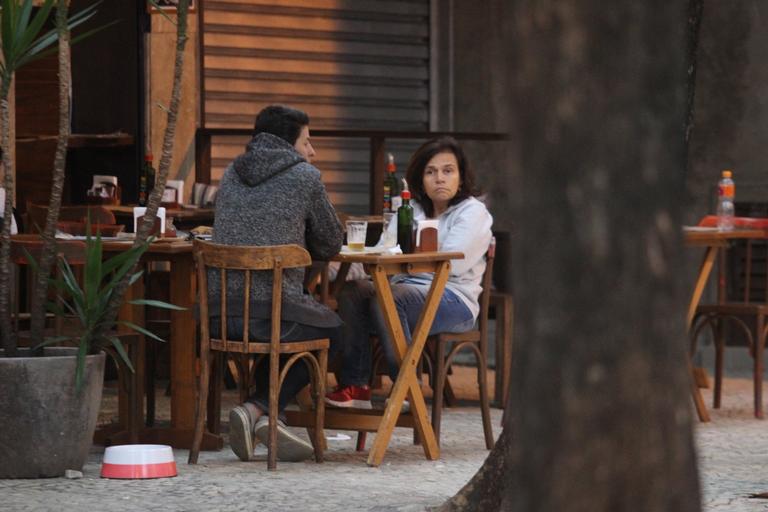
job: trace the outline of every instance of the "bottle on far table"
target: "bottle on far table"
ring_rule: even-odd
[[[140,175],[139,193],[138,202],[139,206],[147,206],[149,196],[154,188],[155,180],[155,170],[152,165],[153,157],[152,153],[147,153],[145,156]]]
[[[396,176],[396,168],[393,154],[388,152],[388,162],[386,168],[386,174],[384,179],[383,192],[383,212],[397,212],[401,203],[399,182]]]
[[[734,222],[735,208],[734,204],[735,196],[735,185],[732,176],[731,170],[723,170],[721,178],[718,183],[717,223],[718,229],[722,231],[729,231],[734,229]]]
[[[403,253],[413,253],[413,223],[414,217],[413,208],[410,204],[411,195],[409,190],[403,190],[401,194],[402,204],[398,209],[397,214],[397,241]]]

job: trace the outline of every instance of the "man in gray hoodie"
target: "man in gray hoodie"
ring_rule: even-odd
[[[299,110],[277,105],[264,108],[256,118],[253,137],[242,154],[225,170],[216,201],[213,241],[220,244],[265,246],[269,245],[296,244],[306,248],[314,259],[325,260],[338,253],[342,245],[343,229],[327,195],[318,170],[309,161],[315,154],[309,138],[309,117]],[[332,355],[339,345],[341,320],[334,312],[303,291],[303,269],[287,269],[284,274],[281,337],[282,342],[330,337]],[[265,370],[257,374],[257,390],[247,401],[230,412],[230,445],[240,460],[250,460],[253,453],[253,436],[267,443],[268,381]],[[271,276],[255,272],[251,285],[250,309],[252,314],[249,330],[252,339],[268,340],[270,331]],[[243,333],[242,300],[244,289],[244,275],[231,273],[228,277],[227,294],[227,330],[234,337]],[[278,458],[283,461],[297,461],[312,457],[312,445],[288,430],[282,422],[278,421]],[[309,383],[309,374],[305,364],[295,364],[288,372],[280,392],[278,409],[282,411],[290,400]],[[209,274],[209,294],[211,316],[217,316],[220,306],[220,282],[216,273]],[[219,320],[211,318],[212,335],[217,335]]]

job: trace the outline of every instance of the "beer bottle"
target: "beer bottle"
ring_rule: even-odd
[[[383,213],[393,212],[397,212],[400,205],[400,187],[396,175],[396,168],[393,153],[388,153],[388,162],[386,168],[386,175],[384,179],[383,192]]]

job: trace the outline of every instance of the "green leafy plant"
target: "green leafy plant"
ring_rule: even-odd
[[[14,170],[11,155],[15,142],[11,137],[10,128],[11,106],[9,96],[16,71],[23,66],[56,50],[54,43],[59,42],[59,131],[54,169],[49,211],[43,237],[45,244],[40,264],[44,270],[50,269],[53,259],[54,232],[57,221],[63,186],[67,140],[69,133],[69,114],[70,68],[69,64],[70,30],[86,22],[95,15],[98,2],[71,16],[68,13],[68,2],[64,0],[42,0],[36,9],[33,0],[0,0],[0,48],[2,55],[0,62],[0,149],[2,153],[2,186],[6,191],[4,212],[10,212],[14,201]],[[14,357],[17,352],[17,340],[12,336],[10,307],[10,276],[9,269],[11,216],[5,214],[0,231],[0,337],[5,356]],[[46,284],[44,276],[36,285],[32,297],[32,339],[40,339],[44,323],[44,296]],[[43,30],[56,4],[55,29]],[[107,25],[81,35],[72,40],[73,43],[109,26]],[[46,270],[39,275],[48,275]]]
[[[113,347],[128,368],[133,369],[130,359],[118,334],[118,327],[123,326],[160,342],[164,340],[145,328],[131,322],[116,320],[109,312],[109,305],[120,281],[126,277],[131,285],[143,276],[143,271],[131,271],[154,239],[137,245],[106,260],[103,259],[103,245],[99,234],[95,236],[86,235],[85,263],[81,282],[65,257],[58,256],[57,261],[59,271],[57,277],[48,279],[56,290],[55,300],[48,302],[48,310],[57,315],[70,317],[75,325],[71,330],[74,334],[48,337],[37,347],[64,342],[74,343],[78,347],[76,373],[76,390],[81,388],[86,355],[95,354],[105,348]],[[145,299],[128,300],[128,304],[149,306],[173,310],[185,309],[162,301]],[[33,269],[37,270],[36,262],[28,252],[27,257]],[[85,232],[90,233],[90,222]]]

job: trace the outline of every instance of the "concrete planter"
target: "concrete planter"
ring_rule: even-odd
[[[4,358],[0,349],[0,441],[0,478],[20,478],[61,477],[67,469],[81,470],[87,458],[92,442],[102,395],[105,354],[87,356],[83,387],[79,393],[75,393],[76,348],[53,347],[45,349],[44,357]],[[20,349],[21,354],[28,353],[28,349]]]

